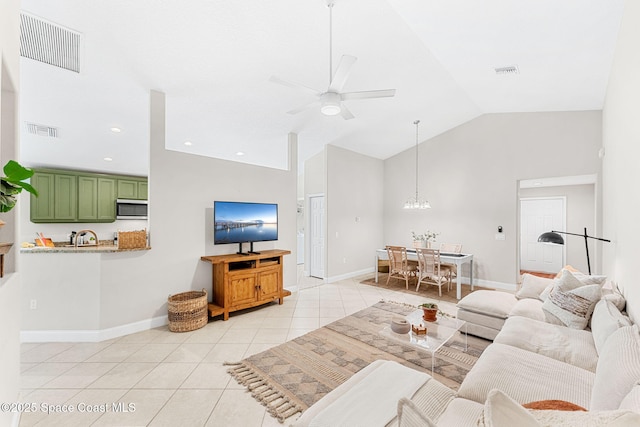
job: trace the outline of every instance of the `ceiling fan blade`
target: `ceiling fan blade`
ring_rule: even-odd
[[[341,99],[344,100],[365,99],[372,98],[376,98],[391,97],[395,96],[396,89],[389,89],[385,90],[375,90],[369,91],[353,92],[345,93],[341,94]]]
[[[283,85],[294,89],[301,90],[305,92],[310,93],[316,96],[320,96],[321,92],[303,85],[293,82],[286,81],[279,78],[275,76],[271,76],[268,80],[274,83]]]
[[[354,118],[355,117],[347,108],[344,104],[343,102],[341,105],[341,110],[340,114],[345,120],[349,120]]]
[[[345,84],[349,74],[352,66],[356,62],[357,58],[353,56],[347,55],[343,55],[330,83],[328,91],[333,92],[340,92]]]
[[[313,101],[313,102],[306,104],[294,109],[287,111],[287,115],[288,114],[294,115],[306,110],[319,103],[317,102],[319,101]]]

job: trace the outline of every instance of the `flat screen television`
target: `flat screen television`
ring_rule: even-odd
[[[261,203],[214,201],[214,244],[239,244],[239,254],[243,254],[242,243],[251,243],[249,253],[258,253],[253,251],[253,242],[271,241],[278,240],[278,205],[271,203]]]

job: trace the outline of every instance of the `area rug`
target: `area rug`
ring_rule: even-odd
[[[409,288],[406,290],[406,285],[404,280],[394,278],[390,279],[388,285],[387,282],[388,273],[379,273],[379,279],[377,284],[374,277],[368,278],[359,283],[389,290],[407,293],[414,295],[422,296],[426,298],[454,303],[458,302],[456,295],[456,286],[455,279],[449,292],[444,285],[442,291],[442,297],[438,293],[438,287],[422,283],[417,293],[415,290],[416,284],[415,279],[409,281]],[[464,297],[472,292],[469,284],[462,284],[461,289],[461,295]],[[474,290],[488,289],[474,286]]]
[[[384,337],[379,332],[394,316],[410,314],[416,308],[403,304],[382,301],[372,306],[290,341],[235,363],[226,363],[233,366],[227,371],[241,384],[245,385],[255,398],[267,407],[270,414],[282,422],[287,418],[306,409],[370,363],[378,359],[393,360],[411,368],[431,374],[431,357],[428,352]],[[469,343],[467,351],[464,351],[464,337],[457,334],[437,352],[433,378],[456,390],[489,342]]]

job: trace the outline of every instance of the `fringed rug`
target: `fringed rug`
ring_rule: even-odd
[[[378,359],[393,360],[411,368],[431,374],[431,355],[426,351],[388,339],[379,333],[384,326],[388,325],[394,316],[410,314],[416,307],[390,302],[380,302],[372,306],[290,341],[250,357],[238,363],[230,363],[229,373],[241,384],[245,385],[255,398],[267,407],[270,414],[282,422],[287,418],[306,409],[368,364]],[[464,351],[464,337],[457,334],[436,353],[434,378],[456,390],[489,342],[470,338],[467,351]]]

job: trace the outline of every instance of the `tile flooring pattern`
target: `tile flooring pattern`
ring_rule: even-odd
[[[21,373],[22,401],[37,403],[38,412],[22,414],[20,426],[223,426],[227,427],[282,426],[226,372],[225,361],[237,361],[301,335],[374,304],[381,299],[417,304],[426,300],[415,296],[359,284],[364,277],[326,284],[316,279],[300,277],[298,289],[280,305],[276,303],[232,314],[228,321],[216,320],[196,331],[181,333],[169,332],[167,326],[97,343],[26,343],[22,345],[22,369]],[[56,412],[46,415],[42,409],[61,410],[72,408],[74,412]],[[444,311],[455,312],[454,304],[442,303]],[[294,415],[285,425],[293,421]]]

